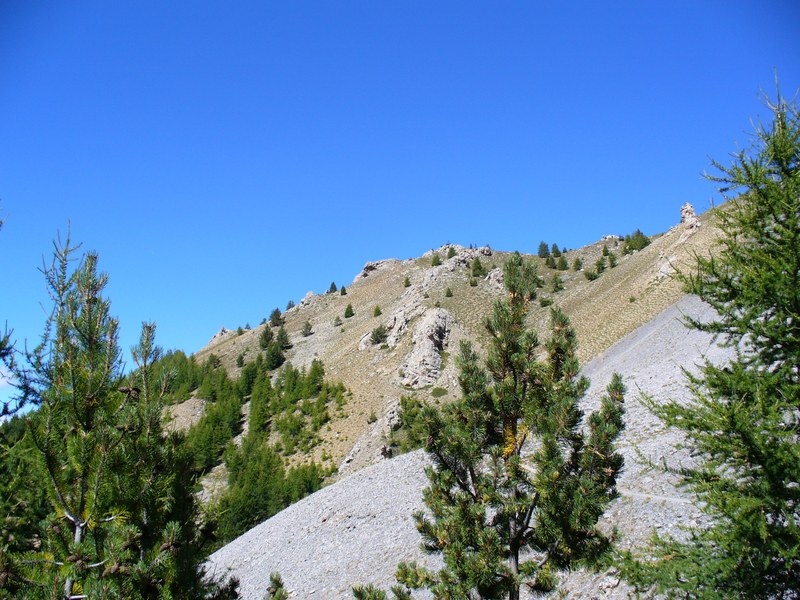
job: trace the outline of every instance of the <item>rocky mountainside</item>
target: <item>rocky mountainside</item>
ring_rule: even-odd
[[[393,583],[397,563],[414,559],[435,567],[436,557],[425,556],[419,548],[420,541],[411,512],[424,508],[421,493],[427,481],[422,469],[428,464],[424,452],[419,451],[398,457],[382,460],[345,478],[291,506],[241,536],[211,556],[208,570],[215,575],[234,575],[240,580],[243,599],[263,599],[271,571],[281,572],[291,597],[329,599],[352,597],[349,590],[354,583],[374,583],[386,589]],[[680,535],[681,525],[697,525],[702,517],[689,498],[663,472],[646,469],[642,456],[657,463],[665,459],[675,466],[692,460],[680,447],[680,440],[674,432],[665,431],[641,403],[641,393],[658,400],[687,398],[682,369],[693,370],[703,356],[717,362],[725,359],[727,353],[715,345],[707,334],[685,328],[680,317],[687,315],[702,319],[712,318],[713,311],[694,297],[686,296],[599,354],[586,365],[582,372],[593,382],[581,408],[586,412],[596,409],[601,395],[614,372],[623,373],[628,392],[626,398],[626,429],[619,443],[626,463],[618,484],[621,497],[612,504],[601,524],[607,530],[619,529],[619,545],[624,548],[643,543],[654,530]],[[560,598],[626,598],[629,591],[613,571],[597,575],[577,571],[563,578]]]
[[[344,383],[351,394],[345,411],[321,432],[322,441],[310,458],[336,467],[340,478],[381,460],[387,434],[394,423],[401,396],[411,394],[430,402],[445,402],[459,394],[455,361],[459,340],[469,338],[480,344],[486,339],[483,324],[493,300],[503,293],[501,266],[508,253],[446,244],[419,257],[405,260],[391,259],[368,263],[346,288],[346,293],[308,294],[299,304],[284,313],[285,327],[293,345],[286,357],[296,367],[308,366],[315,357],[323,361],[327,378]],[[687,264],[695,252],[707,253],[718,233],[705,216],[697,218],[690,207],[683,207],[678,225],[653,239],[651,245],[630,255],[621,255],[621,243],[614,237],[565,253],[571,269],[562,272],[547,267],[544,260],[534,256],[545,284],[539,298],[551,299],[567,313],[578,333],[580,359],[584,362],[594,358],[624,336],[650,320],[684,296],[680,284],[670,277],[676,265]],[[238,376],[237,359],[241,354],[248,363],[260,352],[258,341],[265,324],[240,334],[223,328],[195,357],[202,362],[213,352],[232,375]],[[577,257],[583,262],[583,271],[593,268],[605,245],[617,256],[617,264],[592,281],[571,268]],[[529,323],[545,335],[549,308],[534,306]],[[173,407],[173,415],[197,418],[197,398],[191,408]],[[373,345],[370,333],[381,324],[387,331],[386,341]],[[487,273],[471,282],[470,268],[477,257]],[[549,288],[553,275],[562,277],[564,289],[554,294]],[[301,333],[306,322],[312,326],[311,336]],[[355,313],[350,319],[343,316],[349,304]],[[442,260],[440,266],[432,266],[434,254]],[[224,479],[224,470],[216,470],[216,480]]]

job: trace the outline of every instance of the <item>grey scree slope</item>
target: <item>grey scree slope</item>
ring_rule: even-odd
[[[416,451],[366,468],[307,497],[244,534],[212,555],[207,564],[209,575],[234,575],[240,580],[240,596],[246,600],[263,600],[271,572],[280,572],[292,597],[322,599],[352,598],[350,587],[358,583],[374,583],[388,589],[399,561],[420,560],[432,568],[441,563],[437,557],[425,556],[419,548],[420,540],[411,515],[422,507],[421,491],[428,482],[422,470],[429,463],[423,451]],[[618,527],[621,547],[641,544],[654,530],[681,535],[680,526],[702,524],[701,516],[689,498],[663,473],[644,468],[636,452],[658,462],[665,458],[670,464],[687,464],[692,458],[679,448],[679,434],[664,430],[638,399],[643,391],[656,400],[688,398],[681,367],[693,371],[704,355],[716,363],[731,355],[713,344],[709,335],[685,328],[680,319],[684,313],[702,319],[712,319],[714,312],[697,298],[688,295],[587,364],[583,371],[593,384],[582,406],[586,413],[597,408],[599,399],[615,371],[623,373],[628,391],[626,395],[626,430],[620,442],[626,465],[618,483],[621,497],[610,506],[601,525],[607,530]],[[570,598],[626,598],[629,591],[612,572],[598,575],[579,571],[562,577],[562,591]]]

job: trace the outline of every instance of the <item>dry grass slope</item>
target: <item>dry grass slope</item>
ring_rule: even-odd
[[[446,259],[449,245],[434,250],[443,258],[441,266],[431,267],[433,250],[416,259],[391,259],[368,264],[347,288],[347,294],[308,295],[300,304],[285,313],[286,327],[293,345],[286,358],[298,367],[307,366],[316,357],[324,362],[327,378],[344,383],[351,393],[344,415],[334,419],[322,432],[323,443],[314,450],[313,458],[319,462],[325,454],[345,474],[378,461],[388,425],[386,416],[396,408],[401,395],[412,393],[399,383],[404,359],[410,350],[414,325],[424,310],[438,305],[450,312],[466,335],[480,344],[486,340],[482,322],[502,290],[493,273],[470,287],[467,267],[477,255],[487,270],[500,268],[507,253],[454,246],[456,257]],[[541,295],[552,298],[571,318],[578,334],[580,360],[589,361],[627,334],[656,316],[684,295],[679,283],[670,276],[674,266],[689,266],[694,253],[708,253],[719,233],[709,217],[701,216],[702,227],[692,229],[680,224],[654,239],[646,249],[624,257],[612,242],[606,242],[619,259],[616,268],[606,270],[596,281],[588,281],[582,272],[562,271],[565,289],[553,295],[546,289],[553,271],[535,256],[546,286]],[[236,358],[243,352],[248,363],[257,356],[262,325],[240,335],[231,334],[195,353],[197,360],[204,361],[213,351],[233,376],[237,376]],[[395,347],[376,347],[362,342],[377,325],[388,323],[401,310],[412,319]],[[431,388],[440,387],[449,391],[443,400],[458,394],[454,356],[458,350],[455,338],[445,350],[444,367],[434,387],[413,391],[418,397],[432,401]],[[589,269],[601,254],[603,241],[567,253],[570,265],[578,256]],[[545,336],[549,310],[536,303],[529,320]],[[305,337],[300,334],[305,321],[311,322],[313,334]],[[350,318],[343,318],[346,305],[351,304],[356,314]],[[375,305],[381,306],[382,316],[374,317]],[[343,325],[333,325],[337,316]],[[403,286],[407,277],[412,286]],[[444,293],[449,286],[453,296]]]

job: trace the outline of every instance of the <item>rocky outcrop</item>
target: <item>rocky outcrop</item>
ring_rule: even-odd
[[[400,372],[400,381],[401,385],[417,389],[434,384],[439,376],[442,359],[441,352],[448,344],[451,330],[455,322],[452,316],[447,310],[440,308],[427,309],[415,328],[413,336],[413,349],[406,357]]]
[[[700,219],[696,216],[693,206],[687,202],[681,208],[681,226],[683,231],[679,240],[679,243],[685,242],[701,225]]]
[[[401,262],[396,259],[386,259],[384,260],[367,262],[360,273],[354,278],[354,283],[369,276],[372,273],[379,270]]]
[[[207,345],[212,345],[217,343],[235,334],[235,331],[229,330],[223,326],[209,341]]]
[[[486,275],[485,280],[489,285],[493,289],[499,293],[505,292],[504,278],[504,274],[502,268],[497,268],[492,270]]]

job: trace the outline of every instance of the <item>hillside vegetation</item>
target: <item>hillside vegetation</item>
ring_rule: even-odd
[[[480,349],[487,341],[483,322],[503,288],[500,266],[510,253],[488,249],[446,245],[411,260],[388,259],[367,264],[341,295],[339,291],[307,296],[299,304],[282,313],[283,325],[291,343],[285,359],[297,368],[309,367],[315,359],[323,362],[327,379],[341,383],[347,391],[347,406],[319,431],[320,443],[307,454],[307,459],[336,469],[339,476],[380,460],[392,428],[396,426],[401,397],[409,396],[438,404],[454,399],[459,392],[453,357],[461,339],[473,339]],[[671,274],[695,254],[708,252],[719,232],[705,214],[698,219],[689,211],[683,217],[676,209],[676,226],[639,250],[624,254],[624,241],[616,237],[566,252],[567,270],[548,267],[547,260],[537,256],[527,257],[538,263],[541,289],[528,318],[529,326],[545,332],[550,306],[558,306],[569,316],[579,341],[577,355],[585,363],[677,301],[685,292]],[[200,365],[213,355],[234,379],[263,352],[258,343],[265,329],[272,326],[267,322],[248,331],[224,330],[193,357]],[[608,267],[592,281],[585,275],[603,256],[605,247],[615,258],[616,266]],[[374,329],[383,326],[388,338],[378,345],[370,342]],[[486,275],[473,277],[473,266],[477,258]],[[559,276],[563,289],[553,293],[552,279]],[[310,323],[313,333],[303,336],[304,324]],[[576,259],[584,265],[580,271],[572,269]],[[352,307],[353,316],[344,318],[346,307]],[[244,366],[237,366],[237,358],[244,356]],[[437,341],[428,344],[432,332]]]

